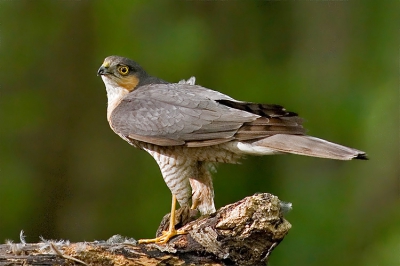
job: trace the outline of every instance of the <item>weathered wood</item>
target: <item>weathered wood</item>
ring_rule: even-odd
[[[265,265],[272,251],[283,239],[288,232],[291,226],[283,217],[287,205],[281,203],[277,197],[270,194],[265,193],[251,196],[233,204],[228,205],[220,209],[215,213],[188,223],[182,227],[188,234],[177,236],[165,245],[147,244],[138,245],[135,239],[129,239],[116,235],[106,241],[71,243],[67,241],[43,241],[35,244],[21,243],[15,244],[9,243],[0,246],[0,266],[11,265],[141,265]],[[162,229],[166,221],[160,225]]]

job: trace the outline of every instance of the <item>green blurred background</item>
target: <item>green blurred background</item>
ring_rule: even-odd
[[[153,159],[145,153],[131,147],[111,131],[106,120],[106,94],[104,84],[95,73],[106,56],[115,54],[135,59],[150,73],[169,81],[175,81],[195,75],[199,84],[222,92],[241,100],[280,104],[304,117],[309,134],[366,151],[370,157],[369,161],[342,162],[291,155],[248,158],[240,165],[221,165],[214,177],[217,208],[258,192],[269,192],[293,204],[293,210],[285,217],[294,225],[288,235],[272,255],[269,265],[400,265],[399,158],[399,1],[87,1],[0,1],[0,240],[11,239],[17,242],[20,230],[24,228],[28,242],[37,242],[39,237],[77,241],[105,240],[116,233],[135,238],[152,237],[163,215],[169,211],[171,196]]]

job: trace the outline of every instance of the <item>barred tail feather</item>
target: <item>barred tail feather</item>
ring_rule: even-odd
[[[341,160],[362,159],[368,159],[365,152],[361,151],[314,137],[302,135],[277,134],[251,143],[251,146],[256,147],[265,148],[284,153],[289,153],[308,156]]]

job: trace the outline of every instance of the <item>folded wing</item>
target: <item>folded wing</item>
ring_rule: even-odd
[[[111,118],[111,127],[118,133],[130,138],[163,146],[180,145],[185,145],[193,147],[214,145],[234,140],[254,140],[281,133],[290,134],[304,134],[304,130],[301,124],[302,120],[295,113],[289,112],[279,105],[266,105],[242,102],[237,101],[221,93],[195,85],[181,84],[151,84],[143,86],[127,95],[112,113]]]

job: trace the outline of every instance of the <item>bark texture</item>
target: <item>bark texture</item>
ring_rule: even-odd
[[[265,265],[272,251],[283,239],[291,227],[290,223],[283,218],[283,214],[288,209],[290,205],[283,203],[275,196],[265,193],[251,196],[232,204],[225,206],[209,216],[202,217],[188,223],[182,227],[188,234],[177,236],[165,245],[149,244],[138,245],[136,240],[116,235],[105,241],[70,243],[66,241],[51,241],[43,240],[39,243],[29,244],[22,240],[19,244],[9,243],[0,246],[0,266],[11,265],[143,265]],[[168,219],[167,216],[159,227],[162,228]]]

